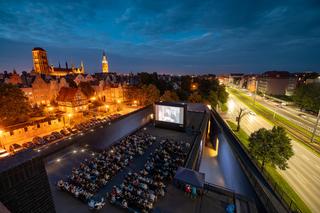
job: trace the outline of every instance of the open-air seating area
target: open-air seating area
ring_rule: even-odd
[[[189,144],[178,141],[163,139],[161,142],[159,147],[149,157],[143,169],[136,173],[128,173],[122,184],[119,186],[114,186],[109,196],[109,202],[120,207],[126,209],[130,212],[151,212],[154,207],[155,202],[160,198],[165,196],[166,186],[173,178],[178,167],[183,165],[189,148]]]
[[[75,197],[85,202],[87,202],[103,187],[121,170],[127,166],[137,155],[142,155],[148,147],[152,145],[156,140],[156,138],[148,134],[142,132],[138,132],[123,139],[118,143],[106,149],[90,159],[86,159],[80,164],[79,168],[72,168],[72,174],[65,180],[58,180],[57,187],[61,190],[71,193]]]

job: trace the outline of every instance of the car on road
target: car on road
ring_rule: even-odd
[[[13,144],[9,146],[9,151],[13,153],[17,153],[23,151],[24,149],[25,148],[18,144]]]
[[[71,134],[67,129],[63,129],[59,132],[65,136],[67,136]]]
[[[300,117],[304,118],[308,117],[304,114],[301,113],[297,115]]]
[[[22,144],[23,147],[27,149],[31,149],[36,147],[36,144],[35,144],[31,142],[26,142]]]
[[[42,138],[48,143],[52,142],[52,141],[56,140],[56,137],[52,135],[47,135]]]
[[[0,148],[0,159],[4,158],[9,156],[11,154],[8,152],[6,152],[8,151],[2,148]]]
[[[33,138],[32,142],[37,145],[42,145],[46,144],[46,141],[42,138],[38,136],[37,136]]]
[[[79,131],[75,128],[68,128],[68,131],[72,133],[73,134],[79,133],[77,132]]]
[[[253,116],[256,116],[256,113],[252,111],[250,111],[249,114]]]
[[[55,131],[55,132],[50,133],[57,139],[59,139],[63,138],[63,135],[61,133]]]

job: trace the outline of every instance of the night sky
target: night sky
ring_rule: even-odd
[[[37,45],[47,50],[49,63],[57,66],[59,62],[64,65],[66,60],[77,65],[83,60],[87,71],[92,73],[101,71],[101,59],[103,49],[107,54],[111,71],[120,72],[142,72],[140,71],[179,74],[188,73],[193,74],[206,73],[243,72],[248,73],[272,70],[305,71],[320,71],[320,0],[217,0],[213,1],[201,0],[194,1],[188,0],[179,1],[169,0],[149,0],[83,1],[79,0],[75,1],[38,1],[0,0],[0,72],[6,70],[10,71],[14,68],[19,71],[32,69],[31,49]]]

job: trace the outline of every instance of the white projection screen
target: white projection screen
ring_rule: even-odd
[[[163,105],[156,105],[155,108],[155,119],[158,121],[171,123],[183,125],[184,123],[184,107],[173,106]]]

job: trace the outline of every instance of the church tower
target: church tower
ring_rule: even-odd
[[[34,49],[33,47],[32,53],[33,59],[34,69],[36,73],[44,74],[48,74],[50,71],[47,56],[47,54],[45,50],[39,47],[35,47]]]
[[[102,66],[102,72],[104,73],[108,73],[109,72],[109,68],[107,58],[105,52],[103,51]]]

